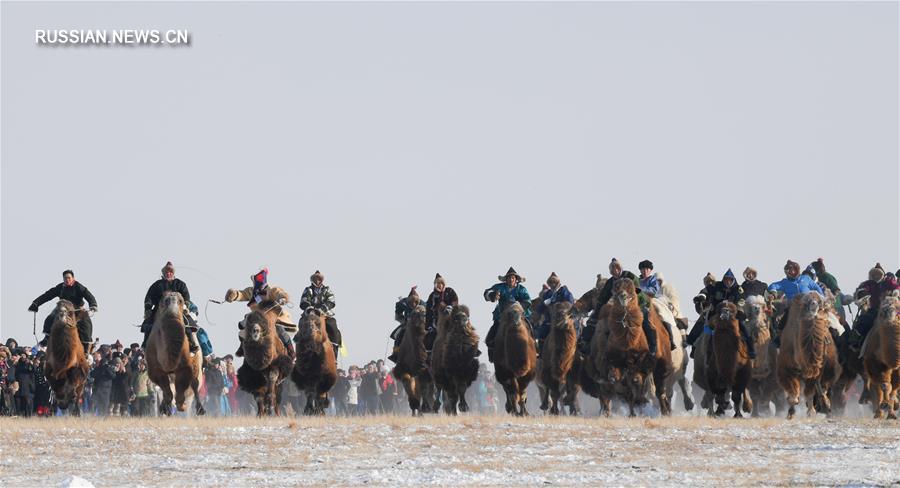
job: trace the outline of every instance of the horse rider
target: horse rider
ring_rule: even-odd
[[[497,278],[501,282],[494,285],[484,291],[483,296],[486,301],[497,302],[492,314],[493,322],[485,339],[485,343],[488,349],[489,361],[493,362],[493,350],[501,313],[508,305],[517,302],[521,305],[524,311],[524,316],[529,325],[529,329],[534,338],[533,326],[531,324],[531,298],[526,288],[521,284],[526,280],[515,271],[511,266],[506,274]]]
[[[261,302],[275,299],[269,297],[269,292],[276,288],[268,286],[267,277],[269,272],[268,268],[264,268],[250,277],[252,285],[242,290],[232,289],[227,290],[225,297],[225,302],[246,301],[251,311],[256,311]],[[289,330],[296,333],[297,327],[293,322],[287,307],[281,306],[281,312],[276,320],[276,329],[278,336],[282,341],[290,357],[295,358],[295,350]],[[243,342],[246,337],[245,322],[246,317],[238,323],[240,344],[235,356],[244,357]]]
[[[335,300],[334,295],[329,286],[324,285],[324,275],[318,269],[309,277],[311,285],[305,288],[302,293],[299,306],[304,312],[311,307],[316,310],[325,315],[325,324],[328,337],[333,346],[336,359],[342,343],[342,336],[340,331],[337,326],[336,320],[334,316]]]
[[[185,321],[185,330],[191,354],[195,353],[200,349],[194,337],[198,327],[196,321],[188,312],[197,312],[197,306],[191,302],[187,285],[181,280],[175,277],[175,268],[171,261],[168,261],[161,270],[161,278],[150,285],[144,299],[144,320],[141,326],[141,332],[145,333],[141,347],[146,349],[146,343],[153,326],[157,305],[166,291],[180,293],[186,306],[183,316]]]
[[[661,284],[653,270],[653,263],[648,260],[642,260],[638,266],[640,274],[639,287],[640,292],[647,297],[646,304],[642,309],[645,319],[645,333],[649,328],[648,316],[649,312],[650,300],[661,295]],[[672,325],[662,320],[661,321],[664,325],[668,335],[671,350],[676,350],[676,345]],[[651,348],[651,354],[656,352]]]
[[[767,291],[771,293],[783,293],[785,301],[789,304],[794,296],[815,292],[824,297],[824,293],[821,287],[809,276],[805,274],[801,274],[799,263],[789,260],[788,259],[784,267],[785,278],[777,282],[770,284]],[[773,340],[775,346],[780,346],[780,335],[787,323],[790,307],[788,306],[777,325],[777,333]]]
[[[77,311],[77,328],[79,337],[86,354],[90,354],[89,350],[92,343],[92,322],[90,316],[83,309],[86,300],[88,304],[90,312],[97,312],[97,302],[92,293],[80,282],[76,281],[72,270],[66,270],[62,273],[63,282],[50,289],[35,299],[29,307],[28,311],[36,313],[41,305],[55,298],[67,300],[73,304]],[[52,313],[45,319],[42,330],[45,337],[39,343],[43,346],[47,346],[49,335],[54,321]]]
[[[543,286],[540,296],[540,301],[535,310],[535,314],[541,319],[540,324],[535,331],[535,335],[538,345],[538,356],[540,357],[545,341],[551,329],[551,309],[553,304],[561,302],[567,302],[574,305],[574,297],[567,287],[561,284],[561,280],[555,272],[552,272]]]
[[[400,344],[405,333],[405,327],[407,319],[412,313],[421,303],[420,298],[416,290],[417,286],[412,286],[407,297],[399,299],[395,304],[395,320],[400,324],[388,335],[394,342],[392,353],[387,358],[396,363]]]

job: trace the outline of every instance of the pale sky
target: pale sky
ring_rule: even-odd
[[[337,298],[337,318],[349,350],[344,366],[384,356],[393,322],[393,304],[416,283],[425,297],[437,271],[472,309],[474,324],[484,338],[493,308],[480,296],[511,264],[524,276],[533,295],[552,270],[580,296],[616,256],[631,270],[646,257],[680,290],[686,310],[705,273],[756,266],[764,282],[779,279],[786,258],[805,264],[821,256],[847,292],[863,279],[876,260],[892,271],[900,264],[898,3],[689,3],[20,3],[2,2],[1,192],[2,196],[0,336],[32,344],[30,301],[61,280],[60,272],[69,267],[100,301],[93,332],[105,341],[139,342],[143,295],[168,259],[188,285],[219,356],[234,351],[243,304],[209,305],[209,323],[203,313],[207,298],[221,299],[228,287],[245,287],[262,264],[271,268],[270,283],[284,287],[297,299],[313,270],[322,269]],[[191,47],[39,47],[34,44],[34,29],[190,29]],[[53,303],[41,307],[38,328]]]

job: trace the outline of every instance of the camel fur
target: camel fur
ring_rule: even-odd
[[[89,370],[89,365],[77,329],[78,314],[85,311],[76,311],[74,306],[69,300],[60,300],[52,313],[53,319],[47,350],[47,358],[44,373],[54,393],[57,407],[64,411],[68,410],[72,406],[71,412],[76,416],[80,416],[80,406]]]
[[[900,295],[895,290],[892,294],[882,298],[875,324],[869,333],[862,352],[867,378],[868,388],[873,396],[873,408],[876,418],[883,418],[886,414],[889,419],[896,419],[897,401],[897,395],[900,388]]]
[[[424,305],[419,304],[409,315],[404,324],[405,332],[398,351],[396,364],[392,371],[393,376],[402,383],[407,394],[410,410],[414,416],[434,411],[434,382],[427,363],[428,357],[424,342],[426,332],[426,310]]]
[[[326,316],[311,307],[301,316],[298,326],[299,330],[295,339],[297,356],[291,375],[292,380],[300,390],[304,391],[306,398],[306,405],[304,409],[304,415],[325,415],[325,409],[329,407],[328,393],[337,381],[336,361],[333,348],[330,343],[325,325]]]
[[[551,329],[543,347],[543,352],[538,364],[537,382],[541,397],[541,410],[547,410],[549,405],[549,413],[553,415],[560,415],[559,402],[567,393],[569,377],[575,360],[577,336],[575,322],[570,313],[574,312],[572,304],[567,302],[559,302],[552,305],[550,312]]]
[[[435,384],[444,395],[444,412],[449,415],[455,415],[459,412],[467,412],[469,408],[465,395],[468,388],[477,378],[479,366],[478,358],[478,348],[479,338],[470,320],[470,311],[466,305],[456,305],[439,311],[437,336],[434,343],[432,358],[432,368]]]
[[[243,343],[244,361],[237,372],[239,386],[245,391],[254,395],[257,405],[257,416],[272,415],[277,416],[281,414],[280,406],[281,384],[291,373],[293,362],[276,330],[276,323],[282,312],[282,305],[288,301],[287,294],[282,291],[279,295],[281,298],[275,301],[267,299],[259,303],[256,309],[247,314],[244,319],[245,337]],[[270,293],[267,297],[274,296]]]
[[[752,371],[752,366],[745,343],[741,336],[737,316],[738,310],[736,305],[730,302],[724,301],[717,306],[715,312],[710,318],[710,324],[713,329],[712,346],[706,357],[707,367],[707,381],[715,397],[716,409],[709,408],[710,415],[720,416],[725,414],[728,402],[725,395],[730,390],[736,418],[741,418],[742,400],[751,403],[743,406],[748,411],[752,411],[752,403],[745,393]]]
[[[506,402],[505,406],[507,413],[519,416],[529,415],[526,408],[527,394],[526,390],[529,383],[533,380],[536,373],[537,353],[534,340],[528,323],[525,318],[524,311],[520,303],[514,302],[507,306],[501,314],[500,322],[495,344],[495,375],[497,380],[503,387],[506,394]]]
[[[155,319],[147,341],[146,354],[147,368],[150,379],[163,390],[163,398],[158,411],[163,415],[171,415],[173,404],[173,385],[175,406],[180,413],[186,411],[186,393],[189,389],[193,394],[197,415],[204,415],[205,411],[200,401],[199,392],[202,370],[202,356],[198,354],[191,355],[188,340],[185,333],[184,314],[185,305],[184,300],[180,293],[167,291],[162,296],[156,310]]]

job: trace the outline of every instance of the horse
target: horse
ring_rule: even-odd
[[[862,351],[867,377],[868,389],[873,395],[873,408],[876,419],[883,418],[886,414],[889,419],[897,419],[896,411],[898,407],[897,393],[900,388],[900,294],[895,290],[891,295],[882,298],[875,324],[868,334]]]
[[[522,305],[517,302],[512,302],[505,307],[501,313],[500,321],[495,346],[495,376],[497,380],[503,387],[506,394],[505,408],[508,413],[518,416],[529,415],[526,408],[527,394],[526,390],[529,383],[534,379],[536,372],[537,353],[534,339],[524,313]]]
[[[425,412],[434,411],[434,383],[428,364],[428,356],[424,341],[426,333],[426,308],[421,304],[411,311],[404,324],[405,330],[397,355],[397,361],[392,371],[394,378],[400,380],[408,397],[409,406],[413,416],[420,416]]]
[[[577,395],[577,389],[573,395],[570,391],[569,377],[575,361],[577,334],[574,320],[571,314],[574,306],[568,302],[559,302],[552,305],[550,311],[550,318],[551,324],[550,331],[543,347],[543,352],[538,363],[537,383],[541,398],[541,410],[547,410],[549,405],[549,413],[553,415],[559,415],[560,411],[559,406],[560,400]],[[577,381],[572,386],[577,387]]]
[[[244,362],[237,371],[238,383],[243,390],[254,395],[257,405],[257,415],[280,415],[280,385],[291,373],[293,362],[277,332],[276,322],[282,311],[282,304],[288,300],[285,292],[281,297],[275,300],[267,299],[259,303],[256,309],[247,314],[244,320],[245,337],[243,342]]]
[[[456,305],[439,311],[437,337],[434,344],[432,360],[432,368],[435,384],[444,394],[444,412],[449,415],[455,415],[459,412],[467,412],[469,408],[465,396],[467,389],[477,378],[479,367],[478,357],[479,353],[478,346],[479,338],[470,320],[470,311],[466,305]]]
[[[812,416],[817,410],[830,415],[831,405],[828,391],[838,375],[838,369],[836,348],[830,332],[830,321],[825,300],[817,293],[813,292],[795,296],[792,300],[787,323],[781,337],[781,343],[776,362],[776,375],[779,383],[785,392],[789,406],[787,418],[792,419],[796,412],[795,406],[800,402],[801,387],[806,398],[807,414]]]
[[[186,411],[185,394],[189,389],[193,393],[197,415],[204,415],[205,411],[201,403],[199,395],[200,380],[202,372],[202,355],[190,353],[188,339],[185,332],[184,315],[185,303],[181,293],[168,291],[164,292],[156,309],[155,318],[147,343],[145,358],[150,379],[163,390],[163,399],[159,406],[159,412],[163,415],[171,415],[173,404],[173,385],[175,406],[180,413]]]
[[[80,416],[80,406],[89,371],[89,365],[77,329],[77,322],[82,311],[76,311],[74,306],[69,300],[60,300],[51,315],[53,322],[51,328],[47,350],[47,358],[44,373],[54,394],[57,407],[64,411],[68,410],[72,406],[71,412],[76,416]]]
[[[313,307],[309,307],[301,317],[298,326],[298,333],[295,339],[297,356],[291,375],[292,380],[300,390],[304,391],[306,396],[306,405],[304,409],[304,415],[324,415],[329,403],[327,394],[335,384],[337,379],[336,362],[333,348],[330,342],[325,325],[326,316],[316,311]]]

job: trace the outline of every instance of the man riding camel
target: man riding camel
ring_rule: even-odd
[[[584,354],[589,353],[591,341],[596,329],[596,325],[597,317],[601,308],[611,299],[614,285],[619,278],[627,278],[632,280],[637,288],[639,287],[639,281],[636,275],[629,271],[623,270],[620,262],[614,257],[608,265],[610,276],[599,290],[593,311],[586,323],[580,338],[581,349]],[[597,282],[599,285],[601,278],[599,274]]]
[[[864,313],[859,314],[850,335],[851,346],[858,350],[866,337],[873,327],[880,307],[881,298],[895,290],[900,289],[897,282],[896,276],[890,273],[886,274],[879,262],[869,272],[868,279],[860,284],[854,294],[855,299],[859,300],[868,297],[868,307]]]
[[[434,287],[425,304],[426,308],[426,321],[427,327],[436,329],[438,316],[436,312],[450,306],[458,305],[459,301],[456,293],[453,288],[447,287],[445,280],[439,273],[436,273],[434,281]]]
[[[225,302],[246,301],[251,311],[256,311],[260,303],[268,300],[277,301],[278,297],[270,296],[270,292],[277,288],[268,286],[267,277],[269,272],[268,268],[264,268],[250,277],[253,285],[242,290],[232,289],[227,290],[225,297]],[[295,358],[295,350],[290,331],[295,333],[297,329],[286,306],[281,308],[281,312],[276,321],[276,332],[284,344],[290,357]],[[244,357],[243,342],[246,338],[245,317],[238,323],[240,344],[235,356]]]
[[[70,301],[78,311],[77,330],[86,354],[89,354],[90,345],[92,341],[92,322],[90,316],[83,309],[86,300],[92,313],[97,311],[97,303],[95,298],[89,290],[82,284],[76,281],[72,270],[66,270],[62,273],[63,282],[50,289],[35,299],[27,310],[36,313],[41,305],[54,298],[64,299]],[[40,346],[47,346],[49,335],[54,321],[52,313],[45,318],[42,331],[45,337],[40,342]]]
[[[552,272],[543,286],[540,296],[541,301],[535,311],[540,319],[540,324],[535,331],[535,336],[538,343],[537,349],[539,358],[545,341],[551,330],[551,309],[553,304],[561,302],[568,302],[574,305],[575,300],[573,295],[565,285],[561,285],[561,280],[555,272]]]
[[[815,292],[824,297],[824,293],[821,287],[809,276],[801,273],[800,267],[799,263],[789,260],[784,265],[785,278],[769,285],[768,290],[771,293],[783,293],[785,302],[789,304],[794,296]],[[791,306],[787,306],[781,318],[776,327],[777,333],[772,341],[776,346],[780,346],[780,335],[788,321],[788,313]]]
[[[485,339],[488,350],[489,361],[493,362],[493,350],[500,318],[505,307],[514,302],[518,302],[524,310],[524,317],[529,324],[533,338],[534,336],[533,326],[531,322],[531,299],[527,289],[521,284],[526,280],[516,272],[511,266],[506,274],[498,277],[499,282],[483,292],[484,300],[491,302],[498,302],[492,313],[493,322]]]
[[[640,280],[639,283],[639,291],[648,298],[642,308],[644,315],[645,330],[650,329],[648,319],[650,300],[661,295],[661,285],[655,273],[653,273],[653,263],[648,260],[644,260],[639,263]],[[672,329],[672,325],[665,321],[661,321],[664,325],[667,331],[671,350],[675,350],[677,346],[674,339],[674,334]],[[655,353],[652,347],[650,353]]]
[[[190,299],[190,294],[186,284],[179,279],[175,278],[175,267],[169,260],[161,270],[162,277],[150,286],[145,296],[144,303],[144,320],[141,326],[141,332],[145,333],[141,347],[146,348],[147,341],[153,326],[156,308],[164,293],[168,291],[180,293],[184,301],[186,308],[184,313],[185,329],[191,355],[200,349],[194,336],[198,328],[196,321],[187,311],[195,312],[197,308]]]
[[[329,286],[324,285],[324,275],[318,269],[310,277],[311,286],[306,287],[302,293],[299,307],[304,312],[311,307],[326,316],[325,326],[329,339],[333,346],[336,359],[342,343],[342,336],[337,326],[336,319],[334,318],[335,298]]]
[[[418,286],[412,286],[407,297],[402,298],[395,303],[395,319],[399,324],[388,336],[395,341],[392,352],[388,359],[396,363],[399,347],[405,332],[406,321],[411,313],[422,303],[416,289]],[[426,332],[425,343],[426,350],[430,350],[434,340],[434,335],[430,330]],[[429,344],[429,336],[431,337]]]
[[[754,342],[750,336],[745,324],[746,315],[743,310],[744,302],[744,291],[742,287],[737,285],[736,278],[730,267],[725,273],[722,280],[717,282],[712,286],[710,294],[706,297],[707,303],[703,304],[702,308],[708,311],[712,311],[716,310],[719,304],[726,301],[736,305],[738,310],[737,317],[739,326],[740,334],[746,345],[749,358],[754,360],[756,356],[755,346]]]

